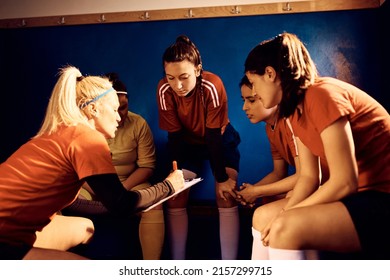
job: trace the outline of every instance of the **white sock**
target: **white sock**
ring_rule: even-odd
[[[303,250],[294,250],[278,249],[270,247],[269,248],[269,259],[272,260],[304,260],[305,258],[305,251]]]
[[[188,217],[186,208],[167,208],[167,223],[169,242],[170,244],[171,256],[173,260],[184,260],[186,257],[186,247],[188,231]]]
[[[240,226],[239,219],[239,215],[238,206],[228,208],[218,208],[219,212],[220,243],[221,249],[221,256],[222,260],[236,260],[238,255],[239,235]]]
[[[269,250],[268,252],[269,247],[264,246],[261,240],[262,239],[261,234],[261,233],[252,227],[252,233],[253,239],[252,252],[251,259],[254,260],[268,260],[269,258]]]

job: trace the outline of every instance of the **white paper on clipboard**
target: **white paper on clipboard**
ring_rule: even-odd
[[[161,204],[167,200],[177,195],[187,189],[198,183],[204,179],[201,178],[195,178],[188,181],[185,181],[184,187],[178,191],[171,195],[159,201],[145,209],[141,212],[146,212],[152,209]]]

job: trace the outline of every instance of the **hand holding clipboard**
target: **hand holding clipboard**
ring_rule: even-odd
[[[184,183],[184,187],[183,187],[178,190],[175,189],[175,193],[174,193],[167,197],[161,200],[147,208],[148,209],[143,210],[143,212],[146,212],[152,209],[158,205],[175,196],[187,189],[203,180],[202,178],[187,178]],[[183,175],[183,171],[182,170],[178,170],[177,163],[176,161],[173,161],[173,171],[171,174],[174,172],[181,172]],[[190,171],[185,170],[190,173],[187,174],[195,175],[196,177],[196,174]]]

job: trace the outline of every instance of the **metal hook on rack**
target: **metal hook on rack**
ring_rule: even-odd
[[[100,19],[98,21],[102,23],[106,21],[105,15],[103,13],[100,17]]]
[[[140,16],[140,19],[145,20],[149,20],[150,19],[149,12],[145,11],[147,12],[144,12],[144,14]]]
[[[231,9],[231,14],[237,14],[241,13],[241,10],[239,6],[233,6],[235,7]]]
[[[284,11],[291,11],[292,9],[292,8],[289,2],[287,2],[286,4],[285,2],[285,6],[281,9]]]
[[[65,17],[61,17],[59,21],[57,23],[61,25],[63,25],[67,22],[65,22]]]
[[[26,23],[25,19],[22,19],[20,24],[18,24],[18,27],[25,27],[27,25],[27,21]]]
[[[194,17],[192,9],[189,9],[187,15],[184,16],[188,18],[193,18]]]

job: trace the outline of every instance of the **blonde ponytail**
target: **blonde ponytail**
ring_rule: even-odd
[[[112,84],[105,78],[98,76],[91,76],[83,77],[79,69],[73,66],[67,66],[59,70],[60,77],[53,89],[48,105],[43,123],[39,131],[35,137],[45,134],[51,134],[57,131],[59,126],[71,126],[81,123],[89,125],[88,120],[82,109],[80,109],[80,104],[92,99],[112,87]]]

